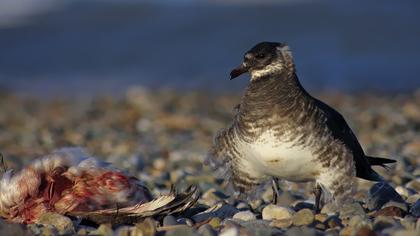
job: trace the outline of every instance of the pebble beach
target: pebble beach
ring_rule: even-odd
[[[385,179],[387,183],[376,183],[358,179],[357,191],[353,198],[357,201],[336,211],[328,202],[317,215],[313,212],[314,198],[312,192],[313,184],[281,182],[282,192],[277,205],[271,204],[272,190],[268,184],[257,200],[243,201],[232,199],[223,179],[215,177],[208,166],[203,165],[207,152],[217,131],[230,123],[234,113],[233,109],[240,101],[240,94],[217,94],[200,91],[183,92],[165,89],[153,90],[141,86],[129,88],[123,97],[98,96],[87,99],[49,99],[34,97],[22,97],[9,92],[0,93],[0,151],[8,169],[18,170],[33,160],[62,147],[82,147],[90,154],[126,171],[144,182],[155,196],[168,193],[173,184],[181,191],[191,185],[196,185],[202,194],[192,208],[177,214],[145,219],[134,224],[113,225],[109,224],[93,225],[67,216],[55,215],[45,216],[42,224],[26,225],[11,224],[3,220],[0,221],[0,235],[186,235],[226,236],[251,235],[395,235],[403,236],[420,235],[420,90],[402,94],[361,94],[319,93],[314,95],[338,110],[345,118],[355,133],[366,153],[372,156],[379,156],[398,160],[388,169],[374,167]]]

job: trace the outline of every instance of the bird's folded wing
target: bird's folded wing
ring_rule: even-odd
[[[184,211],[194,205],[199,196],[199,192],[196,186],[190,186],[185,192],[178,194],[173,188],[170,194],[161,196],[149,202],[136,204],[132,206],[121,208],[115,208],[93,211],[87,211],[69,212],[67,215],[78,217],[92,221],[99,224],[106,223],[120,224],[123,223],[133,223],[147,217],[162,215],[172,214]]]

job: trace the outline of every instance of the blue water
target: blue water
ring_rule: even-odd
[[[152,87],[168,87],[187,90],[192,89],[209,89],[217,91],[237,91],[243,88],[247,81],[246,77],[232,81],[227,79],[231,69],[240,63],[244,52],[259,41],[286,41],[293,50],[300,78],[305,87],[314,90],[404,92],[420,88],[420,1],[387,1],[286,1],[281,4],[229,4],[191,1],[155,4],[151,1],[138,3],[131,1],[75,1],[35,16],[23,23],[0,28],[0,86],[23,93],[52,94],[73,94],[100,93],[121,94],[130,85],[142,85]]]

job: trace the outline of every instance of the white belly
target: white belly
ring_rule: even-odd
[[[260,171],[261,173],[269,176],[273,176],[292,181],[314,181],[320,172],[321,167],[316,160],[315,160],[311,150],[307,147],[293,146],[293,143],[289,142],[282,142],[279,138],[274,136],[272,132],[268,131],[262,135],[253,144],[244,144],[245,147],[241,150],[245,151],[244,155],[253,167]]]

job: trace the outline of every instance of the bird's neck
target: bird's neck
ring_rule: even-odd
[[[281,73],[273,74],[261,77],[251,82],[246,91],[243,102],[254,103],[261,105],[265,103],[271,105],[276,104],[281,105],[290,106],[290,102],[296,101],[296,98],[302,97],[309,95],[304,89],[300,83],[295,72],[290,74],[285,72]]]
[[[252,82],[248,87],[242,99],[238,115],[237,117],[243,120],[266,120],[273,116],[287,117],[299,113],[304,112],[304,108],[312,101],[311,97],[304,89],[301,85],[295,73],[289,75],[284,74],[273,76],[268,76]]]

